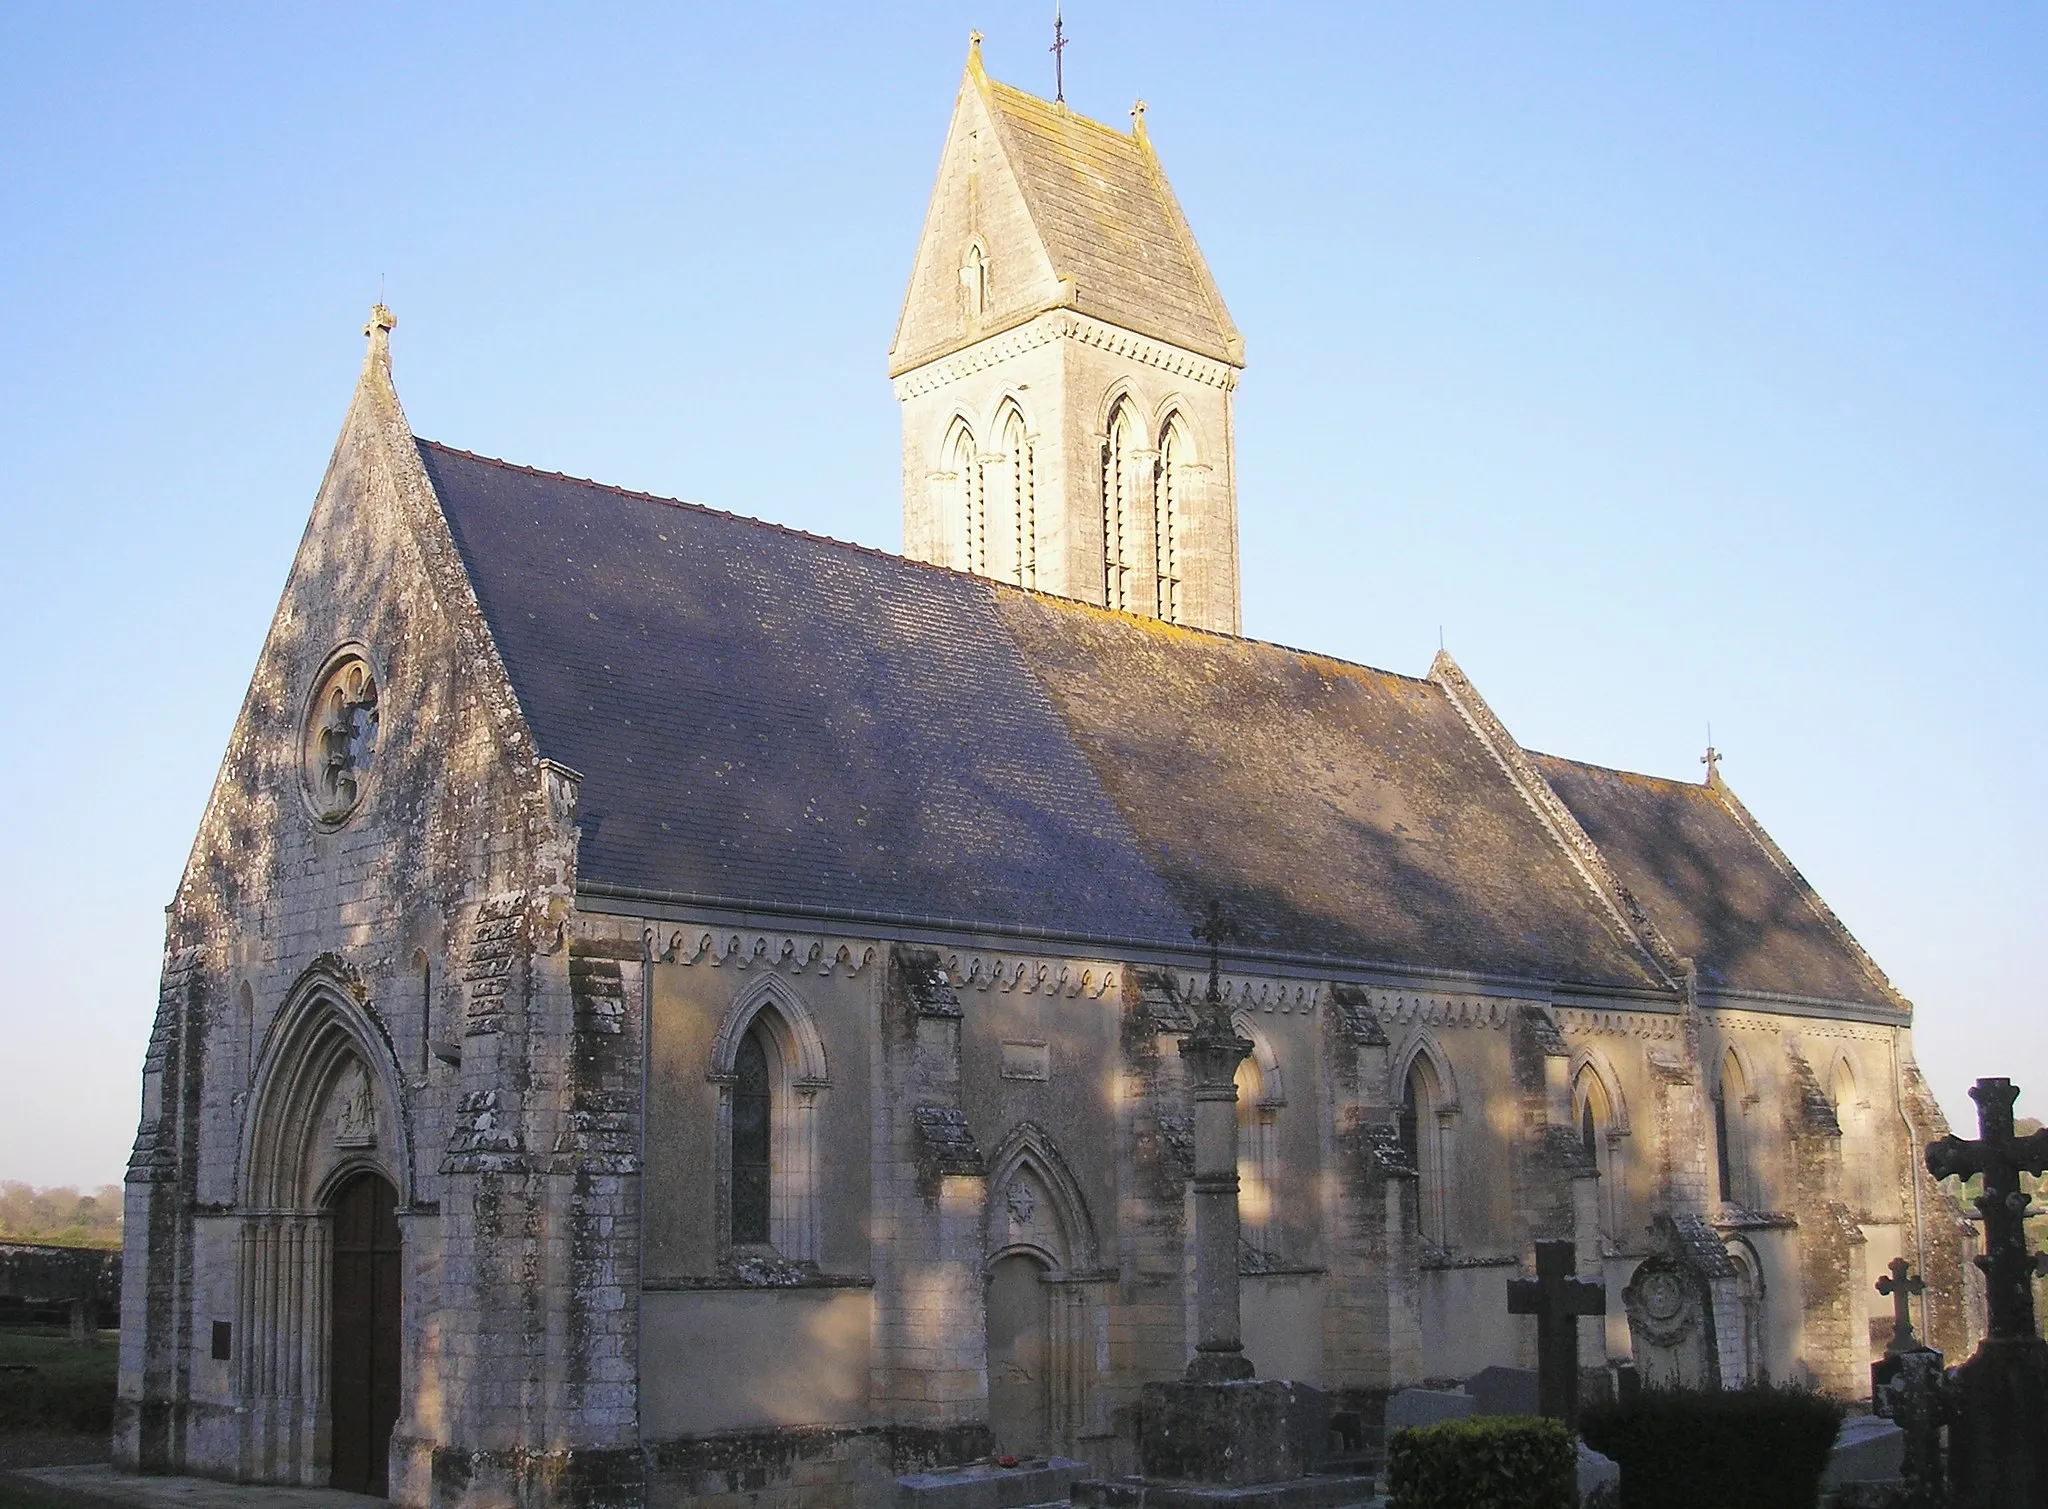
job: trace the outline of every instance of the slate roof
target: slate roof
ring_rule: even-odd
[[[1710,787],[1598,767],[1553,756],[1533,754],[1529,757],[1678,952],[1693,958],[1705,986],[1894,1005],[1896,996],[1796,874],[1774,857],[1731,804]]]
[[[420,441],[421,457],[541,752],[582,773],[580,879],[587,887],[692,897],[751,909],[901,919],[1181,950],[1211,896],[1223,900],[1260,950],[1624,989],[1661,988],[1639,947],[1614,923],[1531,808],[1435,684],[1266,644],[1126,616],[728,514],[546,474]],[[1550,760],[1572,807],[1665,928],[1690,945],[1685,919],[1704,918],[1697,954],[1719,983],[1872,1000],[1754,842],[1676,785],[1648,782],[1617,801],[1603,772]],[[1662,821],[1681,854],[1658,870]],[[1680,875],[1662,890],[1642,876]]]
[[[1242,346],[1212,278],[1152,150],[1140,134],[1120,131],[983,75],[984,95],[1032,220],[1058,277],[1073,279],[1078,293],[1072,307],[1139,333],[1152,335],[1220,360],[1242,363]]]

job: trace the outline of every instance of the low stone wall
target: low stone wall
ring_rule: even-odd
[[[122,1257],[119,1251],[0,1241],[0,1322],[66,1324],[76,1302],[83,1301],[88,1308],[87,1318],[95,1329],[119,1326]]]

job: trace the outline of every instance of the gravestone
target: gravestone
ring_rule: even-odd
[[[2007,1078],[1983,1078],[1969,1091],[1978,1108],[1980,1137],[1973,1142],[1950,1135],[1926,1147],[1926,1168],[1937,1178],[1983,1176],[1983,1192],[1975,1202],[1983,1217],[1985,1252],[1975,1260],[1985,1273],[1989,1331],[1972,1358],[1954,1371],[1949,1392],[1950,1488],[1957,1509],[2048,1509],[2048,1346],[2036,1329],[2031,1282],[2038,1268],[2026,1245],[2024,1222],[2030,1208],[2019,1175],[2048,1173],[2048,1128],[2022,1138],[2015,1133],[2013,1106],[2019,1092]]]
[[[1606,1288],[1603,1280],[1576,1277],[1574,1243],[1564,1240],[1546,1240],[1535,1243],[1536,1277],[1511,1279],[1508,1286],[1509,1313],[1535,1315],[1538,1325],[1538,1402],[1541,1415],[1576,1425],[1579,1411],[1578,1318],[1606,1314]]]
[[[1400,1428],[1423,1428],[1469,1417],[1477,1412],[1477,1401],[1467,1392],[1411,1388],[1397,1391],[1387,1398],[1384,1415],[1384,1439]]]
[[[1536,1370],[1490,1365],[1465,1380],[1464,1391],[1476,1401],[1474,1413],[1484,1416],[1528,1416],[1541,1414],[1540,1375]]]
[[[1894,1258],[1875,1286],[1879,1293],[1892,1299],[1894,1310],[1893,1335],[1884,1357],[1871,1365],[1873,1410],[1877,1416],[1895,1421],[1902,1433],[1900,1476],[1904,1479],[1906,1509],[1931,1509],[1941,1501],[1943,1476],[1940,1443],[1946,1388],[1942,1354],[1926,1346],[1911,1330],[1910,1300],[1926,1288],[1903,1258]]]
[[[1662,1253],[1645,1260],[1634,1272],[1622,1296],[1629,1324],[1636,1374],[1646,1388],[1713,1388],[1719,1375],[1710,1308],[1702,1285],[1681,1258]]]

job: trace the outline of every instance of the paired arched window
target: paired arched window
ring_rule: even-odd
[[[1427,1053],[1418,1053],[1411,1063],[1404,1080],[1399,1120],[1399,1135],[1402,1148],[1418,1171],[1418,1226],[1422,1236],[1441,1247],[1448,1247],[1445,1141],[1441,1112],[1448,1101],[1443,1083]]]
[[[1154,509],[1155,599],[1157,616],[1172,623],[1182,621],[1181,545],[1192,461],[1192,445],[1185,420],[1177,411],[1169,416],[1162,431],[1154,473]]]
[[[1104,539],[1104,603],[1108,608],[1128,610],[1133,607],[1132,595],[1137,543],[1136,490],[1136,452],[1140,445],[1140,433],[1129,399],[1119,399],[1111,411],[1102,452],[1102,500]]]

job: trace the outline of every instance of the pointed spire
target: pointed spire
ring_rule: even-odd
[[[381,367],[388,378],[390,367],[389,334],[396,324],[395,317],[388,307],[380,301],[373,306],[362,333],[367,337],[366,365],[373,363]]]

